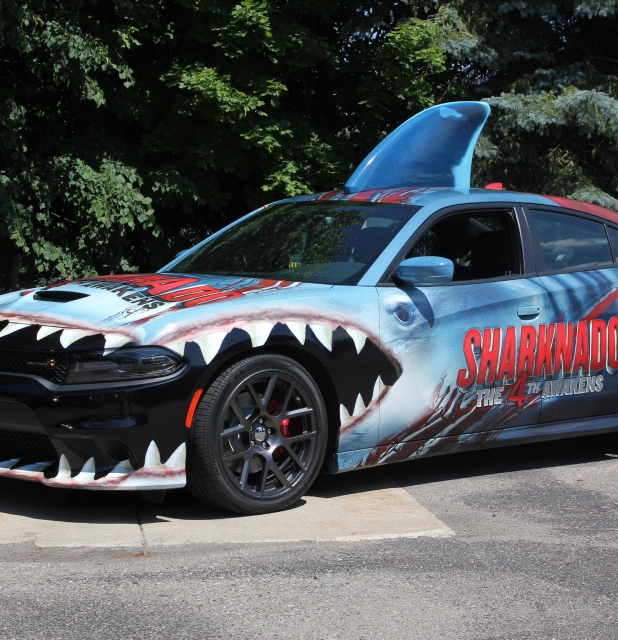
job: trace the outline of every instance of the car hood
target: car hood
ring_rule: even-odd
[[[212,328],[216,326],[218,335],[229,331],[232,326],[245,329],[256,344],[261,341],[260,333],[278,322],[288,320],[292,331],[301,329],[293,324],[298,321],[310,322],[315,315],[315,304],[310,302],[304,310],[302,301],[321,296],[333,286],[256,278],[199,275],[147,274],[91,277],[32,290],[11,293],[0,297],[0,347],[17,344],[21,336],[31,335],[36,324],[36,342],[43,347],[52,336],[65,348],[84,348],[95,344],[87,338],[95,338],[99,348],[117,348],[126,344],[158,344],[183,352],[182,344],[194,340],[196,335],[213,333]],[[283,312],[281,300],[286,300],[287,311]],[[218,340],[219,336],[209,335],[210,342]],[[298,313],[289,311],[298,307]]]

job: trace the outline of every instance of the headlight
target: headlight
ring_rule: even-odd
[[[173,374],[182,368],[185,363],[182,357],[162,347],[138,347],[115,350],[106,355],[102,352],[94,352],[76,353],[73,357],[68,369],[64,384],[78,384],[135,380],[154,378]]]

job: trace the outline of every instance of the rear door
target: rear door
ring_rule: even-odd
[[[396,261],[409,257],[433,255],[449,258],[455,265],[454,282],[440,286],[413,286],[391,277],[379,288],[381,340],[398,361],[403,374],[383,400],[380,411],[380,445],[415,441],[419,449],[447,447],[457,442],[483,440],[499,429],[525,424],[537,424],[540,411],[540,390],[527,379],[533,377],[538,326],[546,322],[546,293],[534,271],[530,239],[521,210],[515,205],[493,206],[489,208],[480,206],[437,213],[412,237],[408,247]],[[414,447],[399,448],[409,454]]]
[[[618,230],[597,217],[566,210],[528,206],[526,211],[531,233],[540,280],[548,294],[548,313],[544,345],[537,355],[537,368],[541,374],[542,398],[541,422],[546,423],[618,413],[618,379],[615,375],[618,369],[618,270],[615,260],[615,250],[618,246]],[[614,241],[614,250],[610,242],[610,235]]]

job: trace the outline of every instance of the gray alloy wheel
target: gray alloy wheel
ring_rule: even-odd
[[[293,359],[275,354],[265,354],[250,357],[234,364],[220,375],[203,395],[195,415],[187,466],[188,488],[198,500],[225,510],[246,514],[268,513],[284,509],[296,502],[310,487],[321,468],[327,444],[327,423],[325,407],[319,388],[308,372]]]

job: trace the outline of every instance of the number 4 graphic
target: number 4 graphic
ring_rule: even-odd
[[[525,392],[528,374],[525,371],[516,381],[508,396],[508,403],[516,403],[518,409],[523,409],[526,396]]]

